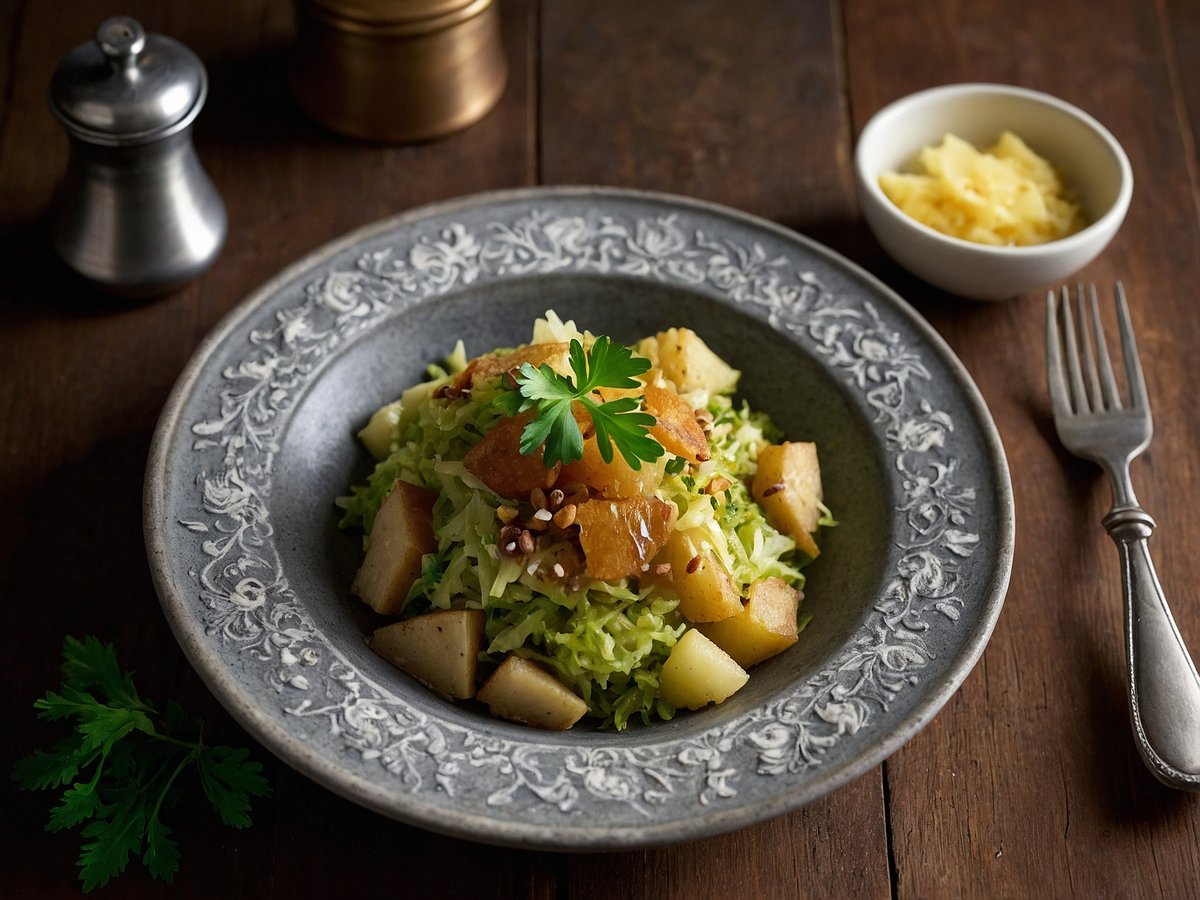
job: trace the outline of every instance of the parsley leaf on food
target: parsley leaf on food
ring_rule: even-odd
[[[607,401],[595,399],[601,388],[629,390],[642,386],[635,378],[651,368],[650,360],[633,356],[629,348],[600,335],[587,352],[576,338],[570,342],[569,359],[574,378],[556,373],[547,363],[535,368],[531,363],[522,364],[515,376],[516,388],[499,394],[492,403],[508,416],[532,410],[536,413],[523,430],[519,450],[527,456],[544,446],[543,460],[548,468],[557,462],[570,463],[582,458],[584,438],[575,415],[576,403],[591,420],[599,451],[605,463],[613,461],[615,447],[632,469],[639,470],[642,462],[653,462],[664,454],[663,446],[648,434],[648,429],[655,424],[655,417],[643,411],[637,398],[623,397]]]
[[[680,474],[685,468],[688,462],[685,458],[678,456],[674,456],[666,463],[665,470],[666,474],[672,476]]]
[[[152,876],[170,882],[179,866],[179,847],[159,814],[179,802],[181,777],[195,769],[204,792],[224,822],[238,828],[250,825],[251,797],[270,795],[260,764],[249,759],[248,751],[222,746],[209,747],[201,740],[202,722],[189,718],[177,702],[169,701],[160,716],[152,702],[139,696],[130,674],[120,670],[113,648],[91,636],[82,641],[67,637],[63,649],[63,685],[34,702],[40,717],[51,721],[72,719],[74,731],[47,751],[41,749],[15,763],[12,776],[23,789],[37,790],[65,787],[52,810],[46,829],[53,832],[82,825],[83,843],[77,866],[84,891],[100,887],[125,870],[131,858],[139,856]]]

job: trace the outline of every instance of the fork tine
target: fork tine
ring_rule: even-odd
[[[1086,324],[1090,318],[1085,307],[1085,291],[1082,283],[1076,283],[1076,302],[1078,314],[1079,332],[1078,337],[1082,352],[1082,366],[1086,380],[1086,391],[1090,407],[1094,412],[1105,409],[1104,397],[1102,393],[1096,358],[1097,353],[1093,347],[1103,344],[1103,332],[1097,339],[1093,328],[1090,332]],[[1093,319],[1093,325],[1099,324]]]
[[[1118,281],[1116,285],[1116,295],[1120,336],[1130,394],[1130,403],[1132,408],[1143,412],[1149,416],[1149,401],[1139,356],[1136,346],[1127,302],[1122,282]]]
[[[1089,288],[1091,314],[1092,334],[1099,366],[1099,374],[1103,389],[1102,401],[1097,394],[1097,401],[1103,403],[1103,408],[1112,409],[1123,409],[1122,402],[1115,379],[1100,316],[1095,285],[1091,284]]]
[[[1065,349],[1068,375],[1071,392],[1072,406],[1076,414],[1087,414],[1090,409],[1080,367],[1080,358],[1071,308],[1069,288],[1064,285],[1062,289],[1062,298],[1061,307],[1065,337]]]
[[[1070,415],[1071,409],[1062,361],[1062,344],[1057,318],[1056,291],[1050,290],[1047,294],[1047,308],[1046,347],[1048,383],[1053,415],[1057,418]]]

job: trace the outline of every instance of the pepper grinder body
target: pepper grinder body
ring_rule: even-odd
[[[223,245],[228,225],[224,203],[199,161],[192,140],[192,127],[207,95],[207,74],[200,60],[185,46],[163,35],[146,34],[135,20],[118,16],[101,23],[93,42],[68,53],[51,82],[50,106],[70,137],[70,159],[51,218],[51,241],[58,255],[75,271],[106,290],[126,296],[145,297],[168,292],[195,277],[213,262]]]
[[[199,163],[188,128],[149,145],[108,147],[72,140],[70,161],[53,216],[51,238],[57,253],[72,269],[107,290],[134,298],[166,293],[186,283],[208,268],[220,251],[227,232],[226,209],[214,185]]]

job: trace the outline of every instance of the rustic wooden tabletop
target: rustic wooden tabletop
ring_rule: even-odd
[[[1188,359],[1200,338],[1200,6],[1193,0],[979,0],[742,0],[555,2],[502,0],[503,30],[512,79],[496,110],[468,131],[418,146],[374,146],[338,138],[307,122],[290,101],[283,74],[293,26],[286,0],[0,0],[0,591],[4,734],[0,770],[48,739],[30,704],[56,681],[62,636],[91,633],[112,641],[148,695],[179,697],[222,740],[256,747],[211,697],[179,653],[155,598],[141,540],[141,483],[155,418],[186,360],[218,318],[279,269],[347,230],[423,203],[487,189],[536,184],[606,184],[667,191],[715,201],[766,217],[827,244],[882,278],[931,322],[965,363],[990,407],[1009,456],[1017,510],[1017,551],[1006,605],[982,660],[934,721],[881,766],[806,808],[741,831],[682,846],[616,854],[560,855],[479,846],[388,821],[327,792],[260,749],[275,795],[256,804],[253,828],[234,832],[201,815],[176,822],[184,863],[172,887],[151,880],[137,863],[105,892],[111,896],[293,897],[387,893],[405,897],[889,897],[1200,897],[1200,798],[1159,787],[1137,757],[1123,693],[1122,617],[1116,554],[1099,525],[1110,495],[1097,470],[1059,448],[1048,415],[1043,367],[1043,298],[1036,293],[995,304],[966,303],[909,277],[883,254],[860,219],[850,167],[855,138],[871,113],[898,96],[942,82],[997,81],[1044,90],[1085,108],[1110,128],[1128,152],[1137,184],[1125,227],[1083,278],[1127,285],[1156,416],[1155,443],[1134,468],[1139,497],[1158,522],[1152,549],[1185,639],[1200,650],[1200,408]],[[207,63],[212,90],[196,129],[197,151],[229,206],[230,239],[214,268],[182,290],[151,303],[117,304],[67,277],[48,250],[44,214],[67,163],[67,139],[46,108],[45,92],[57,60],[116,12],[184,41]],[[44,833],[48,796],[16,791],[5,777],[0,853],[7,896],[72,896],[79,835]]]

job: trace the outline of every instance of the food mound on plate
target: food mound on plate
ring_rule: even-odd
[[[618,731],[636,717],[647,723],[725,700],[749,680],[746,670],[792,646],[807,618],[798,614],[804,580],[800,567],[818,555],[818,527],[833,524],[824,505],[816,449],[812,443],[783,442],[766,416],[732,400],[739,375],[688,328],[671,328],[627,347],[580,330],[549,312],[535,324],[531,343],[467,359],[461,341],[443,365],[430,367],[430,377],[375,413],[359,436],[378,464],[368,480],[337,501],[346,512],[342,525],[365,530],[365,557],[350,589],[376,612],[399,620],[379,627],[369,639],[372,650],[446,697],[484,702],[494,715],[540,728],[567,729],[586,714]]]
[[[921,171],[914,173],[884,173],[879,179],[882,190],[906,215],[944,234],[977,243],[1005,246],[1029,246],[1059,239],[1079,231],[1085,224],[1079,206],[1072,201],[1054,166],[1034,152],[1015,134],[1005,131],[994,146],[983,153],[956,136],[947,133],[939,147],[924,147],[916,159]]]

